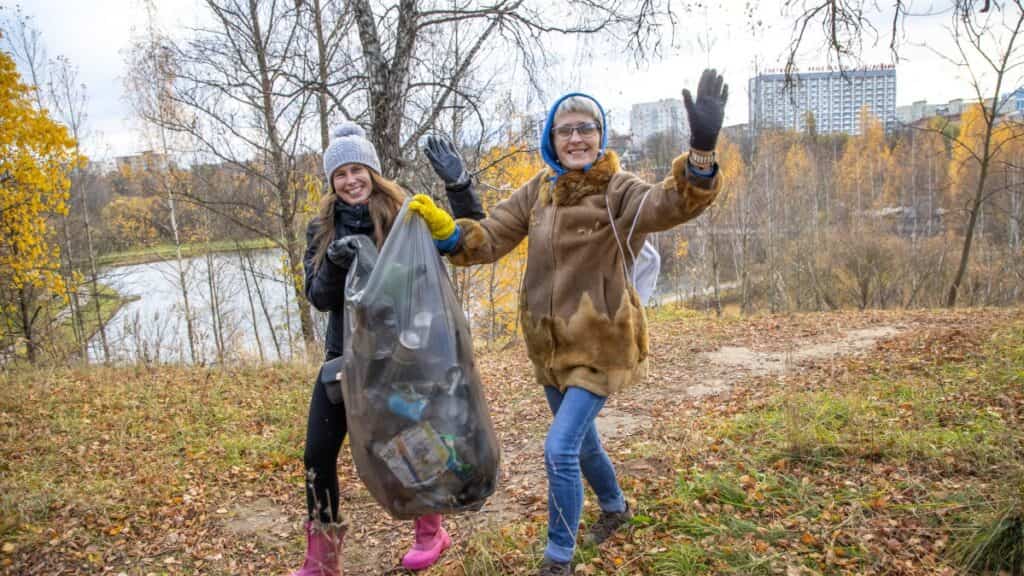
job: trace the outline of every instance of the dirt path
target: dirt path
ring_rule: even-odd
[[[890,324],[846,331],[837,336],[784,339],[776,340],[772,350],[756,350],[743,346],[723,345],[711,351],[701,352],[690,358],[669,357],[653,358],[647,381],[625,400],[613,399],[598,417],[598,427],[603,439],[614,440],[642,434],[653,425],[654,411],[663,412],[684,401],[728,393],[733,386],[749,378],[781,373],[798,367],[802,364],[863,353],[870,350],[878,341],[899,334],[901,329]]]
[[[660,326],[652,331],[652,355],[647,382],[623,395],[613,397],[596,421],[603,441],[624,474],[654,473],[642,459],[625,458],[657,428],[657,416],[686,401],[726,394],[739,384],[836,357],[866,353],[880,341],[897,335],[907,327],[864,319],[864,325],[800,331],[769,336],[739,332],[718,334],[668,333]],[[499,489],[479,513],[449,518],[447,525],[456,542],[463,542],[477,530],[502,524],[513,519],[546,514],[546,484],[543,461],[543,440],[550,418],[541,390],[533,382],[525,352],[517,348],[498,354],[485,355],[480,359],[491,407],[502,448],[502,466]],[[402,573],[401,568],[395,568],[412,535],[410,523],[391,520],[370,497],[356,477],[345,450],[340,468],[343,500],[342,507],[353,525],[346,541],[346,574],[351,576]],[[300,532],[301,518],[291,517],[294,507],[263,500],[229,512],[224,526],[239,537],[256,537],[267,546],[284,550],[288,541]],[[458,544],[448,555],[447,563],[457,562],[460,552]],[[679,350],[679,341],[695,343],[689,350]],[[497,386],[488,381],[488,376],[501,379]]]

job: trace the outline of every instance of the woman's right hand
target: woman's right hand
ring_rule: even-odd
[[[442,241],[447,240],[456,232],[456,226],[454,220],[447,212],[436,206],[432,199],[428,196],[424,194],[416,194],[411,201],[409,205],[409,210],[418,214],[423,218],[427,225],[433,239]]]
[[[356,254],[357,248],[357,243],[354,235],[350,235],[333,241],[328,246],[326,255],[329,260],[338,266],[344,269],[349,268]]]
[[[470,177],[464,166],[464,162],[455,147],[443,136],[428,136],[426,145],[423,150],[436,174],[445,182],[446,187],[462,187],[469,182]]]

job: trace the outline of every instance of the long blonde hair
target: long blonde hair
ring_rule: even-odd
[[[381,248],[407,196],[406,191],[393,181],[369,169],[372,185],[368,205],[370,217],[374,227],[373,238],[377,248]],[[315,270],[319,270],[329,245],[335,238],[335,224],[334,217],[335,203],[341,201],[330,181],[320,202],[318,217],[319,227],[313,241],[317,248],[314,259]]]

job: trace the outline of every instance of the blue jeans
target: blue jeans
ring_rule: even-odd
[[[554,415],[545,443],[545,463],[548,480],[548,502],[549,512],[548,541],[544,556],[558,562],[568,562],[572,560],[583,505],[584,493],[581,472],[597,496],[601,510],[609,512],[623,512],[627,507],[616,478],[613,466],[599,440],[594,420],[607,400],[582,388],[569,387],[563,395],[554,387],[544,386],[547,400]]]

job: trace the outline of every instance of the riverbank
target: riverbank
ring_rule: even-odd
[[[153,246],[116,252],[100,256],[97,260],[98,266],[105,268],[149,263],[173,259],[176,255],[176,248],[174,244],[160,244]],[[188,243],[182,245],[182,257],[187,258],[203,255],[208,253],[229,252],[237,250],[258,250],[276,248],[275,244],[269,240],[263,238],[238,241],[232,240],[218,241],[214,242]]]
[[[112,287],[101,283],[98,287],[98,293],[99,311],[91,298],[80,300],[82,325],[84,340],[88,342],[99,333],[100,326],[106,326],[124,305],[140,299],[138,295],[123,295]],[[76,341],[71,310],[69,305],[60,313],[61,321],[54,329],[52,340],[58,356],[63,357],[75,353],[79,348]]]
[[[74,319],[70,305],[66,305],[58,310],[55,305],[52,311],[41,311],[41,316],[55,318],[44,331],[38,344],[43,357],[62,359],[77,355],[80,351],[80,345],[75,335]],[[98,284],[98,293],[99,311],[89,294],[80,295],[81,316],[83,324],[82,329],[84,339],[87,343],[98,333],[101,325],[107,325],[124,305],[140,299],[138,295],[123,295],[109,285]],[[7,359],[24,359],[27,352],[23,342],[11,343],[7,341],[0,344],[0,356]]]
[[[99,312],[96,311],[95,305],[91,301],[83,305],[87,307],[82,313],[83,331],[87,343],[99,333],[101,325],[106,327],[122,308],[129,303],[142,299],[137,295],[123,295],[113,288],[104,284],[99,284]],[[74,334],[71,317],[69,314],[59,329],[62,333],[58,334],[62,341],[74,346]]]

